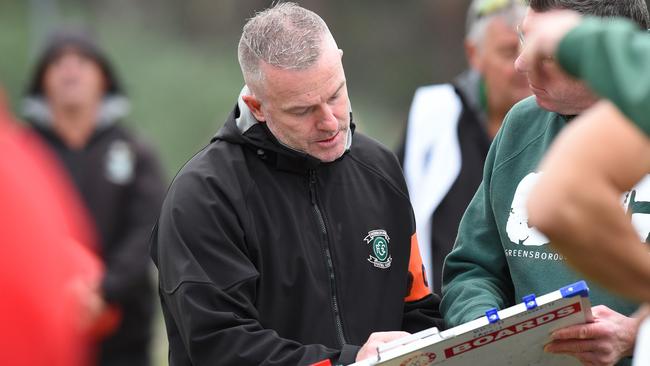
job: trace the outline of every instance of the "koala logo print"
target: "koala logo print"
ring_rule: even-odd
[[[513,199],[509,215],[506,226],[506,230],[509,240],[516,244],[520,244],[526,246],[542,246],[549,243],[549,239],[536,229],[528,225],[528,218],[526,204],[531,190],[539,178],[541,173],[537,173],[533,172],[524,177],[517,187]]]

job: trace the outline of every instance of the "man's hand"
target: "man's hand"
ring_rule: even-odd
[[[580,15],[575,12],[567,10],[559,10],[542,13],[530,20],[526,28],[528,31],[523,36],[523,49],[521,57],[530,65],[545,59],[552,58],[555,54],[559,44],[566,34],[580,23],[581,19]]]
[[[635,318],[629,318],[612,310],[605,306],[600,305],[593,308],[594,322],[586,324],[572,326],[555,331],[551,335],[552,342],[545,346],[545,352],[570,355],[577,358],[585,365],[613,365],[624,357],[632,355],[637,331],[639,326],[639,320]]]
[[[396,331],[392,332],[380,332],[372,333],[366,342],[359,351],[356,358],[357,362],[365,359],[377,356],[377,347],[395,340],[409,335],[409,333],[400,331]]]
[[[70,283],[71,289],[77,298],[79,306],[79,326],[82,331],[86,332],[93,328],[95,324],[107,307],[107,305],[102,296],[98,283],[93,282],[91,283],[84,279],[78,278]]]

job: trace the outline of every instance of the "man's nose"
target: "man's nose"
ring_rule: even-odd
[[[318,129],[325,131],[334,131],[338,130],[339,126],[338,120],[334,114],[332,107],[327,104],[323,104],[319,109],[320,111],[318,118],[319,118]]]
[[[523,53],[524,52],[520,53],[516,60],[514,62],[514,66],[516,71],[520,73],[524,74],[528,72],[530,68],[530,66],[523,56],[522,57]]]

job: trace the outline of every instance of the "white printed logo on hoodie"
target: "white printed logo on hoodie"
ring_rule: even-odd
[[[509,240],[515,244],[521,244],[525,246],[542,246],[549,243],[549,239],[543,234],[533,227],[529,226],[526,205],[529,194],[542,173],[537,172],[533,172],[524,177],[516,188],[506,226],[506,230]],[[641,241],[646,242],[650,233],[650,176],[646,176],[643,180],[636,185],[633,189],[622,197],[622,204],[626,211],[631,210],[632,214],[632,222],[638,234]]]

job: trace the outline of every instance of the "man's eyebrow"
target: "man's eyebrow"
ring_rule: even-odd
[[[292,106],[288,108],[285,109],[286,112],[292,113],[296,113],[301,112],[301,111],[312,107],[312,105],[295,105],[297,106]]]
[[[343,87],[345,86],[346,82],[346,80],[343,80],[339,86],[333,94],[333,96],[338,94]]]

